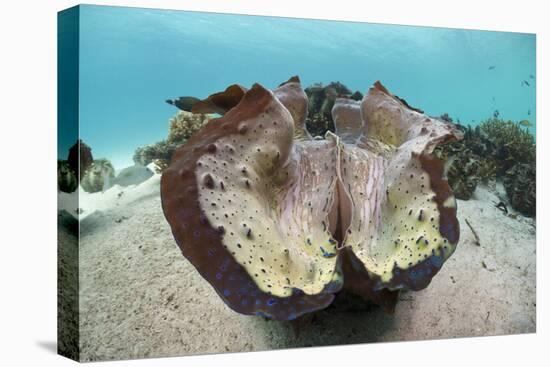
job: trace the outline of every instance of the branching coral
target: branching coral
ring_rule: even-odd
[[[145,166],[154,161],[157,167],[161,171],[168,165],[174,151],[183,144],[210,119],[210,116],[199,113],[193,113],[179,110],[175,117],[170,120],[169,125],[169,131],[168,138],[154,144],[138,147],[135,152],[133,158],[134,162],[139,165]]]
[[[208,115],[198,113],[191,113],[183,111],[179,111],[175,117],[170,120],[169,127],[168,142],[176,143],[180,142],[185,142],[197,131],[204,125],[208,122],[210,118]]]
[[[455,249],[459,234],[455,200],[447,182],[442,179],[443,164],[430,154],[436,145],[459,138],[461,134],[450,125],[430,118],[409,108],[377,82],[362,100],[359,115],[355,104],[339,103],[334,110],[336,131],[354,132],[357,138],[344,140],[329,131],[324,140],[313,140],[304,132],[308,99],[301,88],[298,78],[294,77],[272,92],[256,84],[222,118],[211,120],[176,151],[161,180],[161,194],[163,209],[181,251],[231,308],[240,313],[261,315],[280,320],[290,320],[306,313],[327,307],[334,298],[334,294],[344,288],[378,304],[391,311],[396,303],[396,291],[403,288],[417,290],[424,288]]]
[[[536,151],[534,136],[524,129],[518,124],[511,121],[506,121],[494,118],[492,118],[479,125],[480,133],[486,137],[493,144],[493,157],[498,162],[499,170],[498,174],[502,175],[516,163],[529,163],[535,161]]]
[[[534,194],[536,185],[534,171],[536,155],[536,149],[534,137],[518,123],[503,120],[494,117],[483,122],[475,128],[457,125],[464,133],[464,140],[441,146],[436,149],[436,155],[445,161],[446,174],[450,184],[458,198],[467,200],[471,197],[478,183],[490,184],[498,179],[504,180],[510,202],[515,209],[527,215],[534,215],[535,199]],[[512,173],[522,174],[522,178],[517,180],[511,177]],[[524,191],[517,186],[520,181],[528,189]],[[451,121],[447,114],[439,118]]]

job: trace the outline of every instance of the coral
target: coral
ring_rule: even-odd
[[[67,161],[63,160],[58,160],[57,169],[57,176],[58,188],[60,191],[70,193],[75,191],[78,186],[78,182],[75,171],[71,167]]]
[[[466,200],[470,198],[479,182],[489,185],[498,180],[505,179],[510,169],[518,164],[535,165],[536,148],[534,138],[520,123],[498,119],[498,114],[473,128],[456,125],[464,134],[464,140],[444,145],[436,148],[435,154],[445,161],[446,173],[450,184],[457,198]],[[524,177],[527,186],[535,186],[534,176],[528,175]],[[521,204],[508,194],[513,207],[520,211]],[[452,121],[446,113],[439,118]]]
[[[438,146],[434,151],[434,155],[444,161],[444,175],[452,188],[453,192],[458,199],[465,200],[469,200],[472,196],[478,184],[481,180],[481,166],[480,157],[470,149],[471,135],[471,129],[466,129],[461,126],[456,126],[464,133],[464,139],[462,140]]]
[[[498,174],[502,175],[516,163],[529,163],[535,161],[536,151],[534,136],[524,129],[518,124],[511,121],[506,121],[495,118],[491,118],[480,124],[479,129],[481,134],[491,141],[493,148],[492,154],[498,165]]]
[[[110,187],[115,176],[115,172],[114,168],[110,162],[106,159],[97,159],[99,160],[94,160],[90,167],[86,171],[81,181],[81,186],[84,191],[92,193],[103,191]]]
[[[479,167],[477,172],[480,182],[486,185],[490,185],[496,181],[497,177],[498,167],[497,162],[490,158],[481,158],[480,156],[479,163]]]
[[[209,121],[211,117],[208,115],[183,111],[179,111],[169,122],[169,131],[168,138],[151,145],[142,146],[137,148],[134,154],[133,159],[135,164],[145,166],[155,161],[158,169],[160,170],[168,165],[174,151],[183,144],[197,131]]]
[[[78,141],[70,148],[67,161],[70,168],[79,175],[81,181],[84,176],[86,172],[93,162],[93,158],[91,148],[87,145],[79,138]]]
[[[335,132],[335,128],[332,118],[332,109],[337,98],[347,98],[358,101],[362,100],[363,96],[359,91],[353,93],[346,86],[339,82],[332,82],[326,86],[319,83],[313,85],[306,88],[305,92],[309,100],[307,117],[306,122],[307,130],[314,136],[324,136],[327,131]]]
[[[311,115],[308,115],[307,120],[307,128],[311,135],[316,136],[324,136],[327,131],[331,131],[331,132],[335,130],[334,125],[331,118],[328,117],[319,113],[315,113]]]
[[[153,159],[154,169],[157,174],[161,174],[168,166],[169,161],[160,159]]]
[[[173,153],[177,148],[181,144],[174,143],[170,143],[166,140],[162,140],[154,144],[138,147],[134,153],[133,160],[136,165],[147,165],[155,160],[163,162],[169,162],[171,157]]]
[[[447,114],[449,113],[445,113],[440,116],[439,115],[439,119],[445,122],[453,122],[452,118]]]
[[[534,161],[531,164],[525,163],[516,164],[506,172],[503,181],[505,189],[511,204],[516,210],[527,216],[535,216],[536,212],[536,171]]]
[[[169,125],[169,132],[167,140],[170,143],[177,143],[181,144],[188,140],[191,136],[210,120],[210,116],[203,114],[198,114],[181,111],[180,110],[175,117],[170,120]]]
[[[463,150],[454,155],[445,162],[445,174],[452,188],[456,198],[463,200],[467,200],[471,198],[480,180],[480,162],[476,159],[472,157],[472,153],[468,150]]]
[[[377,82],[362,100],[359,115],[355,104],[340,103],[334,111],[336,131],[359,133],[357,138],[344,140],[329,131],[323,140],[315,140],[294,131],[304,129],[307,101],[296,76],[272,92],[256,84],[222,117],[208,123],[175,152],[169,167],[164,170],[161,180],[161,198],[164,213],[182,253],[214,288],[224,302],[237,312],[284,320],[292,320],[306,313],[327,307],[341,289],[346,289],[391,311],[395,305],[398,289],[418,290],[426,287],[455,249],[459,235],[455,198],[443,177],[443,164],[430,154],[438,144],[460,138],[461,134],[449,124],[428,117],[412,109]]]

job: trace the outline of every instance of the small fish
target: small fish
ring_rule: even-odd
[[[170,104],[175,106],[181,110],[185,111],[190,112],[194,104],[200,101],[199,99],[194,97],[189,96],[185,96],[183,97],[179,97],[175,100],[169,99],[166,100],[166,103]]]
[[[531,122],[528,120],[521,120],[518,124],[521,126],[527,127],[531,127],[533,126]]]
[[[493,70],[497,67],[493,65],[492,65],[488,67],[488,70]]]
[[[530,86],[530,84],[525,80],[524,79],[521,83],[522,86],[527,85],[525,86]]]
[[[529,76],[530,79],[534,79],[534,77],[531,73]]]
[[[499,119],[498,118],[500,115],[500,113],[498,109],[494,111],[493,116],[495,119]]]
[[[529,109],[527,113],[527,115],[529,115],[530,117],[531,113],[531,110]]]
[[[495,101],[495,97],[492,97],[492,101],[494,102]]]

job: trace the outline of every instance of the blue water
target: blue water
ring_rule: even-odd
[[[311,20],[216,14],[114,7],[82,6],[80,22],[80,136],[93,149],[94,157],[110,159],[117,170],[131,164],[135,147],[153,143],[167,137],[168,121],[176,112],[175,108],[165,103],[165,99],[187,95],[204,97],[233,83],[249,86],[256,81],[272,89],[293,75],[299,75],[304,86],[317,82],[340,81],[353,90],[365,91],[378,79],[391,91],[434,116],[445,112],[464,123],[474,124],[489,117],[498,109],[502,118],[516,120],[528,119],[535,125],[535,80],[536,74],[535,35],[527,34]],[[72,142],[61,141],[59,154],[63,157]],[[525,79],[531,86],[521,86]]]

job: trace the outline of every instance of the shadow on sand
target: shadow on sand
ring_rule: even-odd
[[[370,343],[384,341],[383,337],[386,332],[394,327],[394,317],[386,313],[379,307],[367,304],[357,297],[343,293],[339,293],[333,304],[326,309],[304,316],[293,322],[265,320],[259,317],[254,320],[255,326],[265,330],[264,336],[266,344],[272,349],[298,348],[316,346],[325,346]]]

